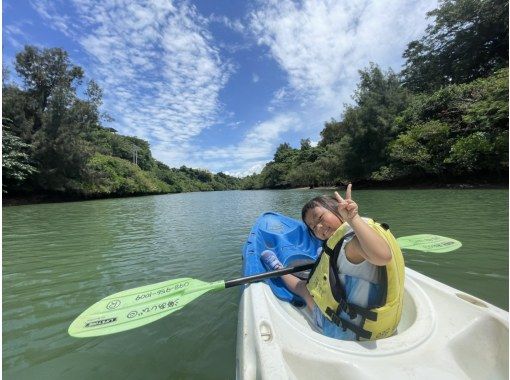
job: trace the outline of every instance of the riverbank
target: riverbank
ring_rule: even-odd
[[[356,181],[352,182],[354,188],[358,190],[367,190],[388,189],[403,190],[436,189],[504,189],[509,187],[508,179],[503,181],[499,180],[459,180],[442,181],[438,180],[429,179],[424,181],[409,180],[387,181],[369,181],[371,180]],[[296,190],[333,190],[346,188],[348,182],[332,186],[315,186],[297,187]]]
[[[437,181],[423,182],[418,183],[414,182],[402,182],[404,181],[391,182],[359,181],[353,183],[353,187],[357,190],[366,190],[389,189],[401,190],[420,189],[426,190],[433,189],[508,189],[508,181],[502,182],[493,182],[489,181],[479,182],[472,181],[452,182],[441,182]],[[121,198],[166,194],[179,194],[177,193],[149,193],[127,194],[105,194],[90,196],[86,196],[68,193],[48,193],[44,194],[18,194],[14,195],[2,194],[2,207],[6,207],[32,204],[70,202],[93,200],[98,199]],[[320,186],[277,189],[272,190],[318,190],[333,191],[339,189],[345,188],[347,184],[342,184],[338,186]],[[262,189],[266,191],[272,189]]]
[[[44,194],[18,194],[11,196],[7,194],[2,194],[2,207],[18,206],[23,205],[49,203],[73,202],[94,200],[103,199],[137,197],[155,195],[166,194],[168,193],[149,193],[127,194],[106,194],[91,196],[86,196],[69,193],[48,193]]]
[[[460,189],[458,190],[467,189],[507,189],[509,185],[505,184],[456,184],[434,185],[430,184],[418,185],[411,185],[407,186],[401,185],[376,186],[368,185],[352,184],[358,190],[371,190],[384,189],[407,190],[417,190],[424,189],[422,190],[437,189]],[[285,190],[330,190],[335,191],[339,189],[345,189],[348,185],[343,185],[339,186],[326,186],[304,187],[284,189]]]

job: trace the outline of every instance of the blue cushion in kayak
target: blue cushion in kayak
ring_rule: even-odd
[[[309,262],[317,260],[318,250],[323,243],[311,235],[304,223],[298,220],[290,218],[275,212],[266,212],[259,217],[255,223],[243,248],[243,276],[248,276],[266,272],[266,270],[261,261],[260,256],[262,252],[269,249],[274,252],[285,267],[300,265]],[[293,294],[286,289],[283,282],[280,278],[274,278],[265,280],[272,290],[275,295],[280,299],[298,305],[303,305],[304,301],[298,296]]]

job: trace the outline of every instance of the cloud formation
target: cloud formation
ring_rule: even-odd
[[[344,103],[348,101],[358,79],[358,70],[368,66],[370,62],[375,62],[384,67],[392,67],[398,71],[401,63],[401,55],[407,43],[421,34],[426,26],[425,13],[436,5],[437,1],[419,0],[404,2],[395,0],[381,1],[375,0],[369,1],[306,0],[299,2],[288,0],[258,1],[258,7],[250,13],[250,27],[259,44],[267,47],[270,53],[287,75],[290,86],[306,105],[310,103],[330,111],[337,109]]]
[[[89,66],[91,73],[104,88],[106,109],[112,110],[116,118],[117,129],[123,133],[132,134],[152,141],[156,150],[180,151],[179,147],[218,121],[220,107],[219,92],[225,85],[231,73],[231,67],[223,62],[210,34],[207,29],[207,20],[197,13],[195,7],[185,2],[175,4],[171,2],[149,1],[141,4],[126,0],[108,0],[94,1],[72,0],[79,22],[69,23],[69,16],[62,16],[55,11],[55,5],[49,6],[47,1],[33,1],[33,6],[50,24],[64,32],[72,35],[92,59]],[[169,163],[180,164],[176,155],[169,155],[177,160]]]
[[[115,128],[121,133],[135,135],[150,141],[154,157],[172,166],[184,165],[239,175],[250,174],[271,160],[277,146],[290,134],[316,140],[325,120],[340,116],[344,103],[349,102],[358,80],[358,70],[367,66],[372,60],[384,68],[391,67],[398,71],[402,62],[401,55],[407,43],[421,35],[426,26],[425,13],[436,6],[436,1],[428,0],[398,1],[260,0],[252,5],[245,19],[230,19],[224,15],[212,14],[205,17],[189,1],[69,0],[31,0],[32,7],[54,28],[77,41],[87,54],[86,63],[79,62],[104,89],[106,110],[116,118]],[[242,69],[241,63],[221,55],[227,53],[257,54],[249,42],[266,49],[266,56],[275,61],[285,76],[286,83],[273,91],[273,97],[267,100],[268,119],[249,125],[241,124],[234,112],[221,102],[220,94],[228,88],[230,76]],[[240,141],[222,145],[220,141],[212,148],[197,145],[205,130],[232,126],[245,132]],[[242,48],[210,32],[213,23],[244,37]],[[251,71],[251,84],[260,86],[258,73]],[[61,14],[64,8],[70,14]]]
[[[302,127],[302,122],[292,113],[286,114],[282,113],[268,120],[259,123],[252,127],[240,143],[234,145],[211,148],[197,152],[195,159],[198,162],[209,162],[211,166],[210,170],[217,171],[222,171],[227,174],[239,176],[244,176],[260,172],[265,164],[273,158],[275,148],[279,143],[279,137],[286,132],[293,131],[299,131]]]

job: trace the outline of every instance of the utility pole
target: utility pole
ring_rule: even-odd
[[[133,163],[137,165],[138,165],[138,152],[140,149],[139,147],[134,144],[133,144],[132,148],[133,158]]]

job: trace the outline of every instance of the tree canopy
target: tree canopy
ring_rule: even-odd
[[[410,89],[416,92],[431,91],[438,89],[442,86],[468,82],[481,77],[485,77],[504,67],[508,66],[509,43],[508,36],[508,2],[504,0],[442,0],[437,8],[427,14],[428,17],[434,19],[434,23],[428,26],[425,36],[419,40],[411,41],[403,55],[406,60],[405,67],[402,72],[404,84]]]
[[[2,135],[3,151],[3,191],[9,193],[25,193],[43,192],[73,194],[79,196],[101,196],[229,189],[237,189],[240,185],[240,179],[223,174],[216,175],[204,170],[187,168],[173,169],[155,160],[152,156],[148,142],[137,137],[120,135],[112,128],[104,127],[102,122],[110,120],[107,114],[101,114],[102,90],[94,80],[88,81],[83,89],[86,97],[80,98],[77,94],[78,87],[83,85],[84,72],[82,68],[71,63],[67,52],[58,48],[42,49],[32,46],[27,46],[16,55],[15,67],[17,74],[24,84],[20,87],[5,80],[3,84],[3,131]],[[132,162],[133,152],[137,149],[137,163]]]

